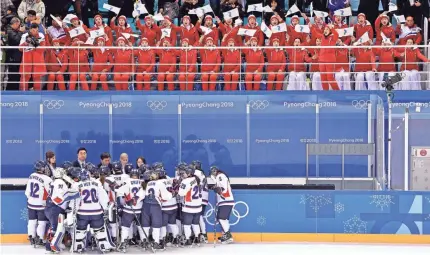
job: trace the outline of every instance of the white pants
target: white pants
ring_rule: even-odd
[[[379,90],[378,85],[379,87],[379,83],[376,81],[375,76],[375,72],[369,71],[365,72],[360,72],[356,74],[355,85],[355,90]],[[366,88],[366,84],[367,82],[367,86]]]
[[[309,88],[306,83],[306,76],[304,72],[296,72],[292,71],[294,72],[290,72],[289,76],[289,80],[287,90],[309,90]]]
[[[351,90],[350,74],[351,73],[343,71],[337,72],[335,74],[335,80],[337,81],[340,90]]]
[[[312,90],[323,90],[322,85],[321,78],[321,74],[318,72],[314,72],[312,75]]]
[[[380,90],[384,90],[385,88],[384,89],[381,85],[384,81],[384,75],[387,73],[382,72],[378,74],[379,78],[379,84]],[[401,90],[401,82],[393,84],[394,89],[397,90]],[[393,72],[389,72],[388,74],[389,78],[391,76],[393,76],[397,73]]]
[[[419,90],[423,89],[421,88],[420,77],[421,79],[419,72],[416,70],[410,70],[412,71],[405,70],[403,72],[405,76],[401,83],[401,90]]]

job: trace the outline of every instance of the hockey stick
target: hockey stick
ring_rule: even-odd
[[[155,252],[153,245],[153,243],[149,242],[148,234],[145,231],[136,214],[133,209],[131,209],[136,220],[136,221],[139,225],[141,229],[144,234],[147,241],[150,245],[152,251]]]
[[[214,216],[215,214],[214,229],[213,233],[214,235],[214,248],[216,248],[216,241],[217,243],[216,234],[216,228],[218,220],[217,219],[217,215],[218,205],[215,201],[216,205],[215,203]]]
[[[73,222],[73,231],[72,241],[71,252],[73,255],[76,242],[76,230],[77,226],[76,209],[76,201],[74,201],[73,206],[72,212]]]

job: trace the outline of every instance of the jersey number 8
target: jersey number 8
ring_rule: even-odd
[[[96,189],[92,189],[90,190],[84,190],[83,189],[82,194],[84,197],[83,199],[84,203],[98,203],[98,200],[97,193]]]

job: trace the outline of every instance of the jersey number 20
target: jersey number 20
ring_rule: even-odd
[[[84,190],[83,189],[82,194],[84,197],[83,199],[84,203],[98,203],[98,200],[97,193],[96,189],[92,189],[90,190]]]

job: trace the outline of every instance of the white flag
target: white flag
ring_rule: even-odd
[[[223,13],[224,19],[224,20],[228,19],[232,19],[236,17],[239,17],[239,12],[237,8],[234,9]]]
[[[127,33],[121,33],[126,39],[130,39],[128,38],[133,37],[138,38],[139,36],[139,35]]]
[[[306,33],[310,33],[310,27],[307,25],[296,25],[295,27],[295,31],[297,32]]]
[[[405,23],[406,19],[405,21],[405,16],[403,15],[398,15],[400,16],[395,15],[394,16],[398,23]]]
[[[82,34],[85,34],[86,33],[82,26],[80,26],[74,29],[71,29],[69,32],[71,38],[73,38]]]
[[[106,3],[104,3],[103,6],[103,8],[115,13],[118,15],[121,9],[121,8],[116,7],[108,4]]]
[[[255,29],[248,29],[240,28],[238,32],[238,35],[253,36],[255,35],[253,34],[255,34],[257,30]]]
[[[354,28],[355,27],[347,27],[349,28],[337,29],[336,30],[339,35],[339,37],[353,36]]]
[[[349,8],[340,9],[335,11],[334,14],[334,15],[339,16],[345,17],[352,16],[352,12],[351,7],[347,7]]]
[[[296,4],[295,4],[286,12],[288,13],[284,16],[288,16],[295,13],[300,12],[300,11]]]
[[[271,31],[274,33],[285,32],[287,31],[287,27],[285,22],[282,23],[276,26],[272,26]]]
[[[397,5],[391,2],[389,4],[389,11],[387,12],[393,12],[398,10],[398,9]]]
[[[161,39],[166,37],[170,37],[171,29],[169,28],[165,28],[161,29],[162,34]]]
[[[155,21],[163,21],[164,19],[163,15],[160,13],[158,13],[152,17]]]
[[[417,0],[409,0],[410,4],[410,6],[414,6],[414,5],[416,1]]]
[[[271,37],[272,33],[272,31],[267,26],[263,20],[261,24],[261,29],[264,34],[265,32],[265,35],[269,38]]]
[[[368,32],[365,33],[352,45],[356,46],[364,43],[369,41],[370,39],[368,33]]]
[[[205,12],[203,9],[204,8],[197,8],[195,9],[189,10],[188,14],[192,14],[197,15],[200,19],[200,17],[204,16]]]
[[[203,32],[205,36],[206,35],[212,32],[212,29],[208,28],[204,26],[200,26],[200,28]]]
[[[257,4],[249,5],[247,10],[248,14],[250,12],[263,12],[263,5],[264,4],[261,3]]]
[[[271,7],[267,5],[267,7],[266,5],[263,9],[263,12],[269,13],[273,13],[273,11]]]
[[[104,29],[103,27],[97,30],[90,31],[90,37],[94,38],[98,38],[97,37],[105,35]]]
[[[56,21],[57,24],[61,27],[62,27],[62,22],[54,16],[51,14],[50,17],[55,21]]]
[[[95,38],[91,37],[89,37],[85,43],[85,44],[89,45],[93,45],[94,43]]]
[[[77,17],[76,15],[72,14],[68,14],[64,17],[63,22],[66,23],[71,24],[71,20],[76,17]]]
[[[309,7],[311,18],[313,14],[313,2],[311,2]]]
[[[328,17],[328,13],[326,12],[314,10],[313,12],[315,16],[323,18]]]
[[[135,11],[139,14],[137,15],[146,14],[148,13],[148,12],[145,6],[145,4],[138,3],[134,5],[134,7]]]
[[[201,8],[204,12],[205,13],[211,13],[212,12],[213,13],[214,12],[210,5],[206,5]]]
[[[382,31],[381,30],[381,34],[380,34],[383,40],[388,39]]]

